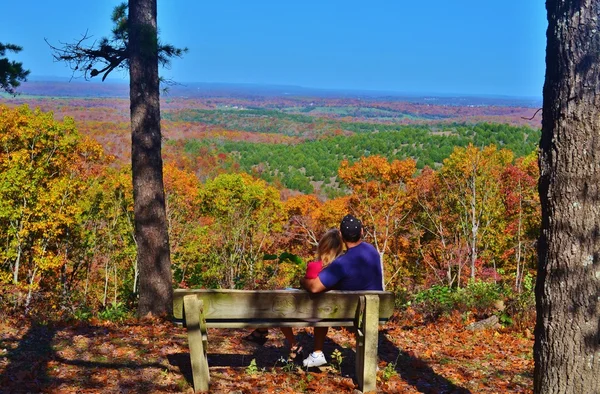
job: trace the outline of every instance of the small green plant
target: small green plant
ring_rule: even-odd
[[[189,390],[190,387],[188,382],[187,379],[183,378],[181,378],[176,380],[176,384],[178,391],[182,392],[185,391]]]
[[[125,320],[128,314],[125,304],[121,302],[113,302],[107,307],[103,310],[98,313],[98,317],[102,320],[107,320],[115,322],[121,321]]]
[[[301,379],[297,381],[296,386],[297,391],[304,393],[307,389],[307,384],[306,380],[302,379]]]
[[[81,321],[87,321],[93,316],[93,312],[90,308],[86,306],[82,306],[82,307],[75,309],[73,313],[73,316],[76,320]]]
[[[288,359],[282,357],[277,361],[282,364],[282,370],[287,373],[293,372],[296,368],[296,366],[294,362]]]
[[[502,295],[500,287],[496,283],[476,280],[477,281],[470,281],[464,290],[462,300],[465,304],[465,307],[469,309],[473,309],[481,313],[485,313],[494,309],[494,303],[497,301],[502,299]]]
[[[499,320],[501,324],[505,326],[509,326],[513,325],[514,322],[512,318],[506,313],[501,313],[499,317]]]
[[[245,370],[246,374],[250,375],[254,375],[258,373],[259,371],[259,370],[256,363],[256,359],[252,359],[250,363],[246,368]]]
[[[436,318],[442,315],[450,313],[455,308],[455,298],[452,290],[449,286],[435,285],[430,288],[417,293],[414,297],[414,307],[431,317]]]
[[[314,376],[310,374],[306,374],[304,378],[297,381],[296,387],[299,392],[306,392],[308,387],[308,385],[314,378]]]
[[[452,288],[447,286],[435,285],[428,289],[421,291],[414,296],[413,301],[415,308],[431,318],[436,319],[442,315],[448,314],[455,310],[463,313],[470,311],[478,315],[485,315],[495,310],[496,303],[504,297],[501,286],[491,282],[478,281],[469,281],[466,287],[458,288]],[[462,318],[468,318],[468,314]]]
[[[396,364],[395,362],[393,363],[388,363],[381,373],[381,378],[383,381],[387,381],[394,376],[398,374],[396,370]]]
[[[535,307],[535,278],[531,273],[527,273],[524,277],[522,284],[522,290],[519,296],[522,307],[526,308]]]
[[[471,317],[472,313],[471,311],[466,311],[461,314],[463,324],[466,324],[470,317]]]
[[[332,362],[333,367],[339,372],[341,373],[341,365],[343,360],[343,356],[339,349],[335,349],[332,354],[331,356]]]
[[[510,323],[502,321],[504,317],[500,316],[500,320],[502,324],[511,325],[518,329],[522,329],[531,325],[535,317],[535,294],[534,290],[535,284],[535,277],[530,273],[526,273],[523,279],[522,286],[519,292],[518,292],[511,288],[505,288],[506,300],[506,309],[504,313],[507,317],[511,319]]]
[[[387,381],[394,376],[398,374],[396,370],[397,363],[400,356],[400,352],[397,356],[395,361],[387,364],[385,368],[382,370],[381,374],[381,378],[383,381]]]

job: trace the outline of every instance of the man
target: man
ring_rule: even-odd
[[[352,215],[345,215],[340,224],[340,230],[343,241],[347,249],[346,253],[340,256],[322,270],[315,279],[301,279],[301,286],[311,293],[317,293],[329,290],[345,290],[352,291],[371,290],[382,291],[382,272],[379,254],[374,246],[361,240],[364,234],[362,223]],[[317,367],[328,363],[322,351],[328,327],[314,327],[314,351],[303,362],[304,367]]]

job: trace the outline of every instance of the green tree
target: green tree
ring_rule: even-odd
[[[15,90],[20,84],[20,83],[25,81],[30,71],[23,69],[22,63],[14,61],[10,61],[6,56],[6,52],[9,51],[17,53],[21,51],[22,47],[12,44],[4,44],[0,42],[0,89],[11,94],[15,94]]]
[[[83,288],[83,297],[86,301],[90,298],[94,301],[99,300],[103,307],[107,307],[110,297],[113,304],[124,301],[137,292],[137,284],[138,273],[136,261],[136,246],[133,221],[133,198],[132,193],[131,170],[128,166],[118,171],[108,168],[103,172],[97,181],[91,182],[83,199],[88,205],[81,224],[87,230],[87,250],[81,252],[87,257],[86,265],[85,281],[92,284]]]
[[[272,241],[271,234],[280,231],[285,216],[280,200],[278,191],[261,180],[256,179],[245,173],[239,174],[223,174],[207,182],[200,190],[199,196],[201,212],[211,220],[209,233],[214,252],[214,260],[210,266],[206,268],[211,276],[218,278],[217,283],[223,287],[233,288],[248,285],[244,282],[249,278],[254,278],[256,265],[262,257]]]
[[[504,211],[500,191],[500,178],[502,171],[513,158],[512,152],[505,150],[498,150],[493,145],[480,149],[470,144],[465,148],[456,147],[449,157],[445,159],[439,173],[450,197],[450,208],[456,213],[457,227],[462,233],[462,238],[468,241],[469,253],[470,276],[473,281],[476,275],[476,264],[480,258],[493,256],[498,249],[498,240],[502,235]]]
[[[68,44],[63,48],[51,47],[57,60],[68,62],[74,72],[82,72],[86,79],[101,75],[103,81],[114,69],[128,69],[130,78],[130,100],[132,143],[132,163],[135,233],[138,250],[137,257],[140,278],[138,316],[171,314],[172,305],[172,279],[169,242],[166,213],[161,148],[160,97],[158,66],[167,64],[173,56],[181,56],[186,50],[159,43],[157,24],[157,0],[129,0],[128,4],[123,3],[115,8],[112,17],[114,25],[111,38],[103,38],[90,46],[84,45],[89,36],[85,36],[74,44]]]

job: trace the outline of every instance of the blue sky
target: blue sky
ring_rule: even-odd
[[[174,60],[170,70],[162,70],[161,74],[178,82],[212,82],[292,85],[315,88],[389,91],[418,94],[460,94],[541,97],[544,74],[546,16],[543,0],[431,0],[427,1],[389,0],[356,1],[352,0],[252,0],[205,1],[189,0],[158,0],[158,22],[162,41],[190,49],[184,58]],[[50,76],[72,76],[65,64],[54,62],[44,37],[54,44],[72,42],[86,32],[96,38],[110,34],[110,13],[119,0],[79,1],[72,0],[38,1],[26,0],[27,8],[21,2],[9,1],[1,5],[4,16],[0,25],[0,42],[21,45],[24,51],[17,55],[9,54],[10,59],[22,61],[33,77]]]

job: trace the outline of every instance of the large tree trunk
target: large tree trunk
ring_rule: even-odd
[[[133,178],[135,231],[140,280],[139,287],[140,294],[138,310],[138,316],[172,314],[172,291],[169,243],[166,218],[162,167],[158,64],[157,17],[157,0],[129,0],[130,90],[130,100],[132,135],[132,168]]]
[[[534,353],[535,362],[534,389],[536,393],[600,393],[600,109],[600,25],[600,2],[593,0],[570,1],[566,0],[547,0],[548,26],[541,148],[539,193],[542,205],[542,231],[538,248],[539,256],[536,288],[537,314]]]

